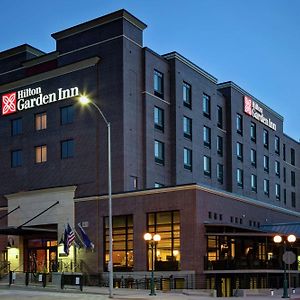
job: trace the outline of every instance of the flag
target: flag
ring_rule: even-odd
[[[75,235],[71,227],[68,222],[66,228],[65,226],[64,237],[64,251],[68,256],[69,254],[69,249],[72,243],[75,239]]]
[[[94,244],[93,244],[88,236],[80,224],[81,223],[78,223],[78,227],[79,227],[82,238],[82,240],[84,244],[85,248],[94,249]]]

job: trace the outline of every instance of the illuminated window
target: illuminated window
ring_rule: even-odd
[[[35,128],[37,131],[46,129],[47,127],[47,116],[46,112],[44,112],[42,113],[36,114],[35,117]]]
[[[35,163],[43,163],[47,161],[47,147],[46,145],[43,145],[35,147]]]

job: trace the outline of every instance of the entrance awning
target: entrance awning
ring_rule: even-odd
[[[293,222],[289,223],[279,223],[275,224],[261,225],[260,229],[264,230],[264,231],[273,233],[274,234],[279,234],[288,235],[292,234],[296,236],[296,237],[300,237],[300,222]]]
[[[45,228],[31,227],[26,226],[18,227],[11,226],[4,228],[0,228],[0,235],[14,235],[19,236],[39,234],[38,235],[44,234],[48,236],[49,234],[57,235],[57,229],[49,229]]]

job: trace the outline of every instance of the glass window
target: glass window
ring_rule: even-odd
[[[286,182],[286,169],[284,166],[283,171],[283,180],[285,184]]]
[[[275,161],[275,175],[279,177],[280,177],[280,165],[279,161]]]
[[[264,156],[263,160],[264,170],[267,172],[269,172],[269,157],[265,155]]]
[[[183,121],[183,125],[184,137],[189,138],[187,139],[192,139],[192,119],[189,118],[184,116]]]
[[[134,263],[133,238],[133,215],[123,215],[121,216],[113,216],[113,263],[113,267],[114,271],[130,271],[133,269]],[[109,257],[109,221],[108,217],[104,217],[105,229],[104,243],[105,247],[105,269],[107,272]]]
[[[164,143],[161,142],[157,140],[155,140],[154,146],[154,150],[155,162],[160,164],[164,164]]]
[[[192,170],[192,150],[185,148],[184,149],[184,168],[190,170]]]
[[[204,175],[209,176],[210,178],[211,174],[211,158],[207,156],[204,156],[204,161],[203,159],[204,165]]]
[[[164,131],[164,110],[160,108],[155,106],[154,109],[154,124],[155,128],[160,130],[163,131]]]
[[[293,171],[291,171],[291,186],[295,187],[296,183],[295,172]]]
[[[252,149],[251,149],[251,156],[250,154],[251,158],[251,163],[255,168],[256,166],[257,161],[256,150]]]
[[[251,126],[250,131],[251,140],[255,142],[256,140],[256,124],[253,122],[251,122]]]
[[[237,133],[241,134],[242,136],[243,132],[243,120],[242,115],[238,114],[236,116],[236,123]]]
[[[42,130],[47,128],[47,116],[46,112],[44,112],[42,113],[36,114],[35,117],[35,128],[37,131]]]
[[[265,179],[264,178],[263,184],[264,194],[268,196],[269,196],[269,180]]]
[[[218,183],[219,181],[222,185],[223,181],[223,165],[218,163],[217,166],[217,177]]]
[[[283,190],[284,202],[285,206],[286,204],[287,200],[286,202],[287,199],[287,196],[286,189]]]
[[[277,200],[280,200],[280,184],[275,184],[275,195]]]
[[[18,149],[19,150],[15,150],[11,151],[11,166],[12,168],[17,167],[23,166],[22,165],[22,150]]]
[[[203,112],[204,116],[205,116],[209,118],[210,118],[211,111],[210,106],[210,96],[209,96],[205,94],[203,94]]]
[[[164,90],[163,74],[160,72],[156,70],[154,70],[154,95],[159,96],[157,97],[163,98]]]
[[[73,123],[74,119],[74,106],[72,105],[68,105],[70,106],[61,107],[60,110],[60,115],[61,125]]]
[[[42,145],[40,146],[36,146],[35,149],[35,163],[43,163],[47,161],[47,147],[46,145]]]
[[[223,138],[221,136],[217,136],[217,153],[221,156],[223,156]]]
[[[280,138],[277,136],[275,136],[275,141],[274,139],[275,145],[274,144],[275,150],[275,154],[276,152],[279,156],[280,152]]]
[[[72,139],[68,140],[66,140],[61,142],[61,158],[64,159],[70,158],[74,157],[74,140]]]
[[[268,148],[269,146],[269,135],[268,131],[264,129],[263,132],[263,143],[265,148]]]
[[[217,126],[222,129],[223,127],[223,111],[221,106],[217,106]]]
[[[291,192],[291,205],[294,209],[296,206],[296,196],[295,192]]]
[[[238,141],[237,143],[237,149],[236,147],[237,154],[237,158],[242,161],[243,159],[243,144],[239,143]]]
[[[287,145],[283,144],[283,160],[286,161],[286,146]]]
[[[242,170],[238,168],[237,171],[237,185],[241,187],[243,187],[243,170]]]
[[[23,130],[22,129],[22,118],[18,118],[18,119],[11,120],[11,135],[14,136],[22,134]]]
[[[295,151],[292,147],[291,149],[291,164],[294,165],[295,165]]]
[[[166,186],[164,184],[157,182],[155,182],[154,187],[156,188],[160,188]]]
[[[257,176],[253,174],[251,174],[251,187],[252,191],[256,191],[255,192],[257,191]]]
[[[183,82],[183,100],[184,106],[185,106],[189,108],[191,108],[192,104],[192,98],[191,89],[191,85],[185,82]]]
[[[204,145],[208,147],[212,146],[211,145],[211,129],[209,127],[205,126],[203,128],[203,135]]]
[[[164,212],[147,213],[147,231],[152,234],[158,233],[161,237],[161,241],[155,245],[154,258],[154,265],[156,271],[172,270],[180,270],[180,259],[181,255],[180,250],[180,215],[178,211],[168,211]],[[148,252],[148,270],[152,270],[151,257],[151,247],[149,243],[147,254]]]

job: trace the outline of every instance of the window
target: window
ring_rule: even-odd
[[[257,176],[253,174],[251,174],[251,190],[256,192],[257,190]]]
[[[185,137],[191,140],[192,138],[192,119],[189,118],[184,116],[183,121],[183,125],[184,137]]]
[[[184,168],[188,170],[192,170],[192,150],[185,148],[184,149]]]
[[[269,136],[268,131],[264,129],[263,132],[263,141],[264,147],[268,149],[269,145]]]
[[[11,151],[11,167],[13,168],[22,166],[22,150],[18,149],[20,150],[15,150]]]
[[[251,149],[251,156],[250,154],[251,163],[255,168],[256,166],[257,161],[256,150],[252,149]]]
[[[238,114],[236,116],[236,123],[237,133],[241,134],[242,136],[243,132],[243,122],[242,115]]]
[[[256,124],[253,122],[251,122],[250,132],[251,140],[255,142],[256,142]]]
[[[203,128],[203,135],[204,145],[210,148],[211,144],[211,129],[209,127],[205,126]]]
[[[293,171],[291,171],[291,186],[295,187],[296,180],[295,179],[295,172]]]
[[[47,128],[47,116],[46,112],[44,112],[42,113],[36,114],[35,117],[35,128],[37,131],[42,130]]]
[[[183,100],[184,106],[189,107],[187,108],[191,108],[192,104],[191,86],[191,85],[185,82],[183,82]]]
[[[204,116],[208,117],[209,119],[210,117],[210,110],[211,112],[210,105],[210,96],[209,96],[205,94],[203,94],[203,112]]]
[[[18,118],[18,119],[11,120],[11,135],[14,136],[22,134],[22,118]]]
[[[72,105],[68,105],[70,106],[61,107],[60,110],[60,117],[61,125],[69,124],[73,123],[74,119],[74,106]]]
[[[217,177],[218,183],[219,181],[222,185],[223,183],[223,165],[218,163],[217,166]]]
[[[275,184],[275,193],[276,199],[280,201],[280,184]]]
[[[242,144],[238,142],[237,141],[236,150],[237,158],[242,161],[243,159],[243,144]]]
[[[295,192],[291,192],[291,205],[294,209],[296,206],[296,196]]]
[[[286,169],[284,166],[283,171],[283,180],[285,184],[286,182]]]
[[[164,110],[160,108],[155,106],[154,109],[154,127],[159,130],[164,131]]]
[[[265,155],[264,154],[263,163],[264,167],[264,171],[269,172],[269,157]]]
[[[135,176],[130,176],[130,182],[132,190],[137,190],[138,188],[138,178]]]
[[[164,89],[163,78],[163,74],[160,72],[156,70],[154,70],[154,95],[159,96],[157,97],[163,98]]]
[[[217,126],[222,129],[223,127],[223,113],[222,108],[221,106],[217,106]]]
[[[210,210],[208,213],[208,218],[211,219],[212,217],[212,212]]]
[[[269,196],[269,180],[265,179],[264,178],[263,184],[264,194],[268,196]]]
[[[114,271],[131,271],[133,268],[134,257],[133,246],[133,215],[122,215],[120,216],[113,216],[112,222],[113,224],[112,228],[113,234],[114,245],[113,250],[113,265]],[[104,221],[104,234],[105,268],[106,272],[108,268],[109,254],[109,218],[105,216]]]
[[[155,182],[154,186],[155,188],[159,188],[164,187],[164,184],[157,182]]]
[[[154,148],[155,162],[163,165],[164,163],[164,143],[163,143],[159,141],[155,140]]]
[[[47,147],[46,145],[43,145],[35,147],[35,163],[43,163],[47,161]]]
[[[181,253],[180,252],[180,213],[177,211],[167,211],[163,212],[147,213],[147,232],[154,234],[156,233],[161,235],[161,240],[156,246],[156,252],[154,265],[156,271],[166,270],[167,268],[171,270],[179,270]],[[152,269],[151,250],[151,246],[149,243],[147,251],[148,257],[148,269],[151,270]]]
[[[287,145],[283,144],[283,160],[286,161],[286,146]]]
[[[279,177],[280,177],[280,165],[279,161],[275,161],[275,175]]]
[[[63,159],[72,158],[74,155],[74,140],[70,139],[71,140],[66,140],[61,142],[61,158]]]
[[[203,157],[204,167],[204,175],[209,176],[210,178],[211,174],[211,158],[207,156],[205,156]]]
[[[274,143],[275,153],[279,155],[280,153],[280,138],[277,136],[275,136],[275,141],[274,139],[275,145]]]
[[[291,164],[294,165],[295,165],[295,151],[292,147],[291,149]]]
[[[284,200],[284,202],[285,206],[287,201],[285,200],[287,200],[287,196],[286,189],[283,190]]]
[[[217,136],[217,153],[221,156],[223,156],[223,138],[221,136]]]
[[[237,171],[237,185],[241,187],[243,187],[243,170],[242,170],[238,168]]]

